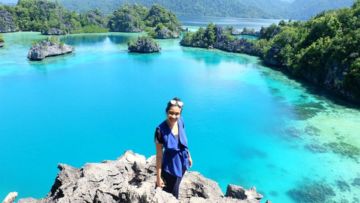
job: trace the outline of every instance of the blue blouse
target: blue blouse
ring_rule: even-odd
[[[185,172],[189,167],[189,159],[187,139],[182,118],[178,118],[178,136],[173,135],[166,121],[162,122],[156,129],[155,138],[157,142],[163,144],[163,152],[162,169],[173,176],[182,177]]]

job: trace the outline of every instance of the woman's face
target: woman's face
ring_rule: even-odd
[[[177,106],[174,106],[170,107],[170,108],[167,113],[167,119],[171,122],[176,122],[179,118],[181,114],[181,108]]]

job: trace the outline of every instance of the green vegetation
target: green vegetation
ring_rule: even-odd
[[[231,29],[221,29],[221,36],[216,34],[217,32],[217,27],[212,23],[205,28],[200,28],[198,31],[194,32],[186,32],[184,36],[180,43],[180,44],[184,46],[188,46],[206,48],[214,47],[215,43],[220,40],[228,42],[234,41],[235,39],[231,34]],[[221,37],[223,39],[218,39]]]
[[[320,87],[324,87],[333,93],[356,103],[360,104],[360,5],[360,0],[357,0],[352,7],[333,11],[323,12],[306,22],[294,21],[282,21],[277,25],[274,24],[266,28],[262,28],[260,32],[259,40],[234,39],[229,28],[221,28],[217,27],[213,24],[209,24],[206,29],[200,28],[197,32],[185,34],[180,44],[184,46],[200,47],[205,48],[216,48],[226,51],[243,53],[260,56],[267,65],[273,66],[294,77],[305,80]]]
[[[99,33],[108,32],[109,30],[107,27],[107,20],[105,16],[97,9],[93,10],[91,10],[85,13],[79,15],[80,22],[81,24],[81,28],[73,31],[73,33]]]
[[[267,28],[263,28],[260,33],[260,39],[255,45],[262,50],[261,56],[267,64],[276,66],[292,75],[309,81],[336,91],[340,94],[345,95],[352,100],[356,101],[360,101],[360,21],[360,1],[357,0],[351,8],[347,8],[334,11],[324,12],[319,14],[307,22],[280,22],[279,25],[273,25]]]
[[[145,19],[145,23],[148,28],[147,30],[150,36],[152,36],[155,38],[166,38],[179,37],[174,35],[177,35],[175,34],[180,32],[181,26],[181,25],[175,14],[158,5],[153,5],[155,6],[152,6],[148,13],[148,14]],[[162,37],[160,36],[162,32],[171,32],[168,37]]]
[[[105,17],[97,10],[90,11],[84,14],[78,14],[75,12],[68,11],[55,1],[41,0],[19,0],[17,5],[13,7],[9,6],[4,6],[0,9],[4,9],[7,11],[12,14],[12,15],[15,20],[17,28],[22,31],[40,31],[44,33],[48,33],[48,30],[52,29],[58,31],[57,35],[58,34],[74,33],[83,32],[102,32],[107,31],[106,26]],[[51,32],[48,34],[52,34]]]
[[[4,41],[3,37],[0,33],[0,43],[3,43]]]
[[[141,32],[145,28],[145,24],[144,20],[148,12],[147,8],[139,5],[125,5],[113,12],[113,13],[109,20],[108,26],[109,26],[110,31],[117,32]]]
[[[128,49],[130,52],[147,53],[159,52],[161,48],[160,47],[158,43],[152,38],[149,36],[141,36],[134,40],[130,41],[128,44]]]
[[[180,23],[174,14],[162,7],[158,5],[153,5],[149,10],[145,7],[136,4],[134,5],[125,5],[112,13],[114,14],[111,15],[108,23],[110,31],[119,32],[140,32],[146,30],[151,37],[158,38],[172,38],[177,37],[180,30]]]
[[[234,17],[257,18],[290,19],[307,19],[319,12],[331,9],[342,8],[346,6],[350,7],[354,0],[317,0],[319,1],[301,0],[288,1],[278,0],[195,0],[197,1],[189,0],[108,0],[96,1],[92,0],[59,0],[66,8],[80,12],[84,12],[98,7],[104,13],[109,14],[113,12],[115,7],[116,8],[127,3],[137,3],[149,7],[154,4],[158,4],[178,14],[190,16],[196,15],[199,16],[229,16]]]
[[[95,33],[112,31],[115,32],[140,32],[146,30],[152,36],[156,38],[173,38],[179,36],[180,28],[180,24],[175,15],[161,6],[155,5],[149,9],[140,5],[125,5],[116,10],[108,17],[104,16],[98,9],[90,10],[84,13],[79,14],[73,11],[68,11],[56,1],[44,0],[20,0],[16,6],[0,6],[0,10],[5,10],[7,15],[13,18],[16,25],[16,29],[10,29],[10,22],[6,22],[0,21],[0,28],[14,31],[18,29],[22,31],[39,31],[43,34],[56,35],[71,33]]]

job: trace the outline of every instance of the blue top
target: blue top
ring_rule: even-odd
[[[156,141],[162,144],[164,149],[163,155],[162,166],[162,170],[163,170],[174,176],[182,177],[185,172],[189,167],[189,157],[188,150],[187,139],[182,118],[178,118],[178,136],[173,135],[166,121],[162,122],[156,129],[155,136]]]

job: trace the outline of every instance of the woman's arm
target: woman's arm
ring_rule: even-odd
[[[189,162],[190,168],[193,164],[193,163],[190,152],[188,149],[187,153],[188,151],[188,158],[189,156],[188,160],[189,158]]]
[[[156,186],[159,187],[164,187],[165,185],[161,177],[162,167],[163,148],[163,145],[159,143],[156,143],[156,173],[157,171],[156,178]]]

